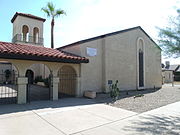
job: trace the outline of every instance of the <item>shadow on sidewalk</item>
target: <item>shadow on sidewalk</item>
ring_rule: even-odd
[[[134,120],[130,121],[130,126],[126,126],[123,130],[127,131],[131,131],[135,133],[142,134],[160,135],[179,135],[180,133],[180,114],[179,114],[175,116],[166,115],[166,116],[161,115],[163,116],[146,115],[148,116],[139,116],[139,120]],[[134,135],[133,133],[132,135]]]
[[[0,115],[13,113],[20,112],[35,110],[41,109],[52,108],[61,108],[65,107],[80,106],[93,104],[97,104],[93,100],[85,98],[63,98],[65,99],[61,99],[54,101],[46,100],[48,101],[34,101],[30,103],[20,105],[18,104],[12,104],[0,105]]]
[[[35,110],[39,109],[52,108],[56,108],[67,107],[88,105],[92,104],[103,103],[107,104],[112,103],[114,102],[111,97],[107,94],[99,93],[101,94],[97,94],[97,98],[93,99],[81,98],[62,98],[56,101],[45,100],[43,101],[33,101],[33,102],[21,105],[15,104],[4,105],[0,105],[0,115],[4,114],[20,112],[27,111]],[[146,94],[158,91],[159,89],[153,90],[155,89],[151,90],[132,91],[130,91],[127,93],[126,91],[122,92],[121,93],[119,100],[125,98],[131,97],[136,95],[139,94]]]

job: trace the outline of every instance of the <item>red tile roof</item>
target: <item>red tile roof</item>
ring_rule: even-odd
[[[0,42],[0,58],[13,59],[20,59],[29,60],[46,61],[58,62],[71,63],[88,63],[89,61],[87,58],[79,56],[63,51],[62,51],[55,49],[43,47],[42,46],[30,45],[17,44],[5,42]]]
[[[45,22],[47,20],[45,19],[37,16],[31,15],[33,14],[28,14],[16,12],[12,19],[11,20],[12,24],[13,23],[18,15],[20,16],[27,17],[38,20]]]

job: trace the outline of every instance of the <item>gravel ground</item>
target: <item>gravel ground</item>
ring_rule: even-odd
[[[140,113],[148,111],[165,105],[179,101],[180,101],[180,85],[175,85],[173,88],[171,84],[163,85],[162,89],[156,90],[149,90],[137,91],[129,92],[127,96],[126,94],[128,93],[122,93],[118,101],[112,102],[111,98],[107,98],[109,97],[105,94],[103,96],[102,94],[97,96],[96,101],[99,102],[105,102],[110,105],[116,107],[121,108],[135,112]],[[135,98],[135,95],[139,95],[137,94],[142,94],[143,96]]]

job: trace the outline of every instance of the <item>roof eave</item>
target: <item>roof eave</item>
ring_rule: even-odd
[[[152,42],[156,45],[158,49],[160,49],[161,52],[162,50],[150,36],[139,26],[135,27],[134,27],[118,31],[110,33],[109,33],[102,35],[98,36],[83,40],[72,43],[61,47],[57,48],[59,50],[64,49],[68,47],[74,46],[80,44],[94,40],[96,40],[100,38],[105,38],[105,37],[114,35],[129,31],[136,29],[140,29]]]
[[[153,42],[160,51],[162,51],[162,50],[152,38],[139,26],[139,27],[148,38]]]
[[[25,15],[20,14],[18,12],[17,11],[11,20],[11,23],[13,23],[17,17],[18,15],[21,16],[35,19],[41,21],[45,22],[47,20],[43,18],[38,18],[32,17]]]
[[[23,60],[39,61],[55,62],[70,63],[76,64],[85,63],[89,63],[89,60],[88,59],[82,60],[69,59],[65,58],[48,57],[43,56],[39,56],[27,55],[21,54],[5,53],[0,53],[0,58],[6,59],[10,59]]]

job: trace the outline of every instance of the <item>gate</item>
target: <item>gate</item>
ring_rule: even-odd
[[[27,92],[27,102],[30,103],[32,101],[45,100],[49,100],[51,99],[50,95],[51,97],[51,88],[52,90],[51,86],[52,88],[51,83],[51,75],[47,78],[42,80],[44,81],[36,83],[31,83],[31,82],[28,77]],[[45,85],[45,80],[46,82],[47,80],[46,84],[47,84],[49,85]]]
[[[76,95],[76,83],[77,75],[75,71],[72,67],[68,66],[65,66],[61,68],[58,74],[60,80],[59,87],[59,97],[74,96]]]
[[[17,71],[13,70],[12,70],[6,69],[8,70],[2,70],[0,74],[0,104],[10,104],[17,103],[17,93],[18,95],[17,88],[17,79],[18,75]]]

